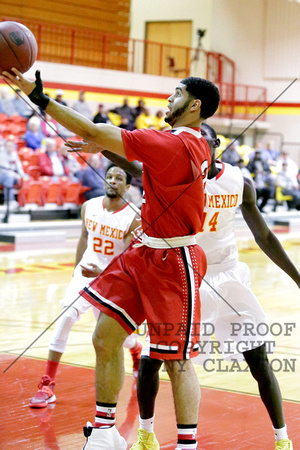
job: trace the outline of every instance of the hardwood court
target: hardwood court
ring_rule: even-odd
[[[35,394],[39,380],[44,372],[51,329],[43,334],[24,355],[7,370],[16,357],[36,339],[61,311],[59,301],[63,297],[72,273],[76,240],[70,238],[62,248],[25,248],[16,251],[12,244],[0,244],[0,267],[1,295],[0,325],[1,333],[0,356],[1,424],[0,449],[81,449],[84,443],[82,427],[88,420],[94,422],[94,351],[91,344],[91,337],[95,323],[91,310],[74,326],[56,378],[56,404],[40,410],[34,410],[28,407],[28,400]],[[259,397],[256,384],[242,362],[239,366],[219,361],[217,357],[205,370],[200,366],[195,366],[202,388],[202,397],[198,430],[198,450],[274,449],[274,440],[270,421]],[[277,349],[270,359],[279,381],[284,401],[284,409],[290,438],[294,440],[294,449],[300,448],[297,441],[300,427],[300,390],[299,383],[300,343],[299,290],[287,276],[264,256],[253,241],[247,239],[240,242],[240,259],[248,263],[251,269],[253,289],[260,300],[276,335]],[[125,350],[126,375],[117,410],[117,427],[128,442],[128,449],[135,440],[138,424],[138,410],[136,400],[136,385],[132,374],[130,354]],[[176,425],[170,384],[162,368],[160,389],[156,410],[155,431],[162,449],[174,449],[176,442]],[[283,244],[294,263],[300,268],[299,240],[285,239]],[[286,323],[296,324],[288,329]]]

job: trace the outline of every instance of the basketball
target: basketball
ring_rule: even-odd
[[[25,26],[17,22],[9,21],[0,22],[0,74],[5,70],[9,72],[13,66],[22,73],[28,71],[35,61],[37,56],[37,44],[34,34]]]

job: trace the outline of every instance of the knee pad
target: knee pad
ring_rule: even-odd
[[[65,350],[69,334],[74,324],[80,317],[79,312],[75,308],[71,307],[65,311],[62,315],[56,322],[55,327],[50,340],[49,350],[55,351],[61,353],[63,353]]]

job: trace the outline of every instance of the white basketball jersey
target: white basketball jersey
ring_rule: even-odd
[[[103,270],[111,261],[114,257],[124,251],[124,243],[123,238],[127,233],[137,212],[139,212],[138,208],[132,203],[126,204],[119,210],[110,212],[105,209],[104,204],[104,196],[91,199],[86,203],[85,216],[85,224],[88,234],[87,248],[84,253],[80,263],[82,264],[91,263],[97,264],[99,268]]]
[[[244,183],[243,177],[239,168],[222,162],[216,161],[216,166],[222,170],[212,179],[207,179],[205,190],[205,208],[204,221],[202,226],[202,230],[196,237],[198,244],[202,247],[206,254],[208,264],[221,264],[236,261],[238,260],[238,252],[235,234],[235,213],[238,206],[242,203]]]

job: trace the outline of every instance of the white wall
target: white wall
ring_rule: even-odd
[[[196,29],[201,28],[206,28],[207,32],[203,42],[203,49],[222,53],[235,61],[236,65],[236,83],[263,86],[267,88],[268,96],[267,100],[270,103],[283,92],[295,77],[300,75],[297,71],[300,63],[300,26],[295,26],[300,23],[300,4],[286,0],[176,0],[131,0],[131,37],[144,39],[145,33],[145,25],[147,21],[162,20],[193,20],[193,41],[195,47],[197,43]],[[269,114],[266,119],[270,125],[269,131],[283,133],[285,141],[300,142],[299,124],[300,120],[300,109],[286,115]],[[300,103],[300,82],[299,80],[277,100],[284,103]],[[299,150],[295,147],[293,153],[300,164],[300,143]],[[280,78],[280,66],[284,67],[282,78]],[[289,61],[289,77],[286,68]],[[293,76],[293,60],[295,69]],[[271,63],[273,67],[265,67]]]
[[[206,29],[207,31],[202,41],[204,46],[209,45],[211,32],[212,34],[211,23],[212,7],[213,3],[212,0],[131,0],[130,25],[130,37],[137,39],[145,39],[146,22],[161,21],[166,21],[187,20],[192,21],[192,46],[197,47],[198,38],[197,37],[197,29]]]

